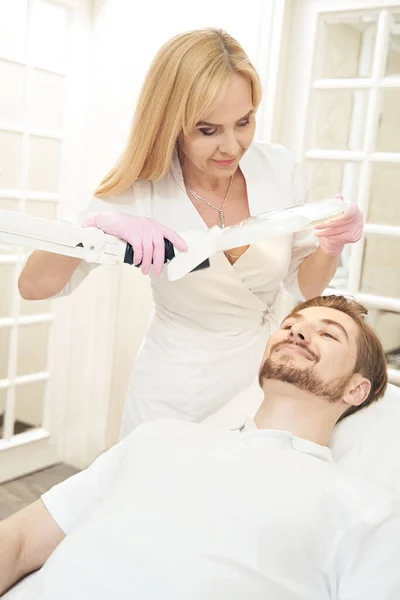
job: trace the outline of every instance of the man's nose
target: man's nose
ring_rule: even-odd
[[[229,132],[225,132],[224,136],[220,145],[220,151],[225,154],[229,155],[230,158],[237,157],[240,147],[240,145],[237,139],[234,130]]]
[[[311,343],[311,335],[309,329],[306,324],[302,323],[297,323],[299,324],[294,324],[291,328],[289,333],[289,337],[294,341],[300,341],[306,343]]]

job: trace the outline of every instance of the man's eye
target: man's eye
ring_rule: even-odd
[[[218,130],[214,129],[201,128],[200,130],[203,135],[208,136],[212,136]]]
[[[292,326],[293,325],[287,324],[285,325],[284,325],[280,328],[283,330],[290,330]]]
[[[328,332],[322,332],[322,336],[327,337],[331,339],[333,339],[337,341],[337,338],[336,338],[331,334]]]

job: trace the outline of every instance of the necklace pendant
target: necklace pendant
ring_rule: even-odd
[[[192,195],[196,200],[205,204],[211,208],[218,211],[220,216],[221,228],[224,229],[225,227],[225,222],[224,211],[232,185],[234,175],[231,175],[227,191],[221,208],[215,206],[211,203],[198,194],[188,185],[188,188]]]

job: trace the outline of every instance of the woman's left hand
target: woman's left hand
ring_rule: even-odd
[[[363,216],[356,203],[352,203],[346,212],[340,217],[315,226],[315,235],[319,238],[320,244],[320,248],[325,254],[333,256],[340,255],[345,245],[349,243],[355,243],[362,237],[363,229]],[[337,198],[344,198],[338,194]]]

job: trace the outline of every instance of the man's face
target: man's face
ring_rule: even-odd
[[[188,160],[195,168],[211,176],[223,178],[230,177],[235,171],[241,158],[253,141],[255,130],[255,115],[253,110],[251,84],[247,79],[239,75],[233,75],[226,89],[212,113],[202,122],[197,124],[193,132],[189,135],[184,137],[181,143],[181,150],[184,160]]]
[[[264,363],[260,371],[260,384],[266,379],[278,380],[292,384],[300,389],[333,402],[341,400],[352,378],[357,355],[357,345],[358,327],[351,317],[338,310],[322,307],[309,307],[284,320],[279,331],[270,337],[264,356]]]

